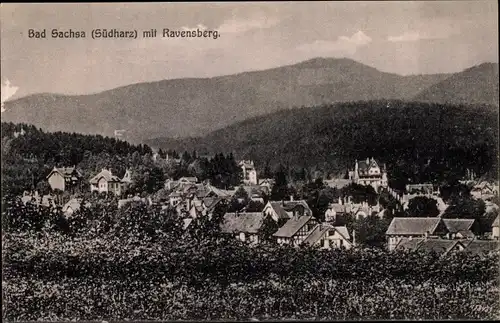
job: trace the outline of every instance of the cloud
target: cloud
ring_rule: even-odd
[[[20,87],[12,86],[9,80],[6,80],[1,86],[1,111],[2,113],[6,111],[4,107],[4,102],[5,102],[15,94],[19,88]]]
[[[446,35],[429,34],[418,32],[412,31],[414,32],[406,32],[400,35],[396,36],[389,36],[388,35],[387,40],[391,42],[413,42],[421,40],[425,40],[438,39],[446,38]]]
[[[335,41],[321,40],[317,40],[311,43],[304,44],[297,47],[298,50],[304,52],[312,53],[317,55],[322,54],[326,55],[331,54],[339,53],[348,54],[354,54],[358,48],[369,44],[373,40],[363,32],[359,31],[349,37],[347,36],[341,36]]]
[[[234,18],[226,21],[220,25],[217,29],[222,33],[243,33],[255,29],[263,29],[272,27],[278,24],[279,20],[275,18],[263,16],[262,17],[250,19],[236,19]]]

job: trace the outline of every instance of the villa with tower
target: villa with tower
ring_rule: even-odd
[[[386,169],[385,164],[381,165],[373,158],[368,158],[362,161],[355,160],[354,170],[349,171],[349,178],[352,182],[360,185],[371,186],[378,192],[380,188],[388,188],[388,182],[387,173]]]

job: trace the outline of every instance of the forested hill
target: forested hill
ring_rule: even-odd
[[[1,122],[2,154],[2,158],[16,157],[28,159],[35,159],[48,164],[63,166],[69,166],[76,165],[83,159],[85,154],[91,154],[96,155],[105,153],[111,155],[124,156],[137,152],[141,155],[152,152],[151,148],[146,145],[133,145],[125,141],[99,135],[85,135],[76,133],[60,132],[49,133],[37,128],[32,125]]]
[[[485,63],[472,67],[462,72],[453,74],[452,76],[427,88],[417,95],[414,100],[419,101],[438,102],[456,104],[493,104],[498,106],[499,102],[499,65],[494,63]]]
[[[194,149],[203,154],[222,150],[233,153],[235,157],[255,160],[258,167],[262,167],[268,162],[274,165],[281,163],[296,167],[314,168],[328,172],[342,172],[356,160],[372,157],[386,163],[393,178],[408,179],[415,181],[439,180],[464,174],[467,168],[474,169],[478,175],[490,173],[496,179],[498,132],[498,109],[493,106],[460,106],[425,103],[412,103],[400,101],[368,101],[326,105],[303,109],[285,110],[247,120],[214,132],[205,137],[181,140],[163,139],[154,139],[146,142],[151,146],[180,151]]]
[[[327,103],[357,100],[390,99],[410,99],[425,89],[449,77],[449,74],[404,76],[383,72],[371,67],[349,59],[316,58],[292,65],[263,70],[210,78],[193,78],[166,80],[155,82],[134,84],[94,94],[78,95],[36,94],[6,102],[2,120],[18,123],[29,123],[48,131],[65,131],[112,136],[115,130],[125,130],[129,140],[142,140],[157,137],[200,136],[245,119],[296,106],[309,106]]]
[[[43,131],[32,125],[7,123],[1,122],[1,166],[2,172],[1,181],[2,193],[14,193],[18,194],[38,183],[42,182],[54,166],[61,167],[78,166],[85,178],[89,178],[97,170],[103,167],[117,169],[123,171],[123,162],[126,158],[139,157],[153,153],[151,148],[145,145],[132,145],[127,142],[97,135],[85,135],[74,133],[57,132],[53,133]]]

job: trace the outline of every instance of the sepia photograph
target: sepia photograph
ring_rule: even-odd
[[[500,320],[499,79],[498,2],[494,0],[458,1],[361,1],[25,3],[0,3],[2,294],[2,320],[6,322],[245,321]]]

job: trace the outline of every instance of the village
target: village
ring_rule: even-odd
[[[385,218],[388,210],[381,205],[378,197],[375,204],[365,201],[353,201],[353,196],[340,196],[334,200],[330,200],[324,214],[315,214],[305,199],[295,199],[292,194],[287,199],[269,200],[275,182],[274,178],[259,178],[254,162],[250,160],[238,161],[242,176],[241,185],[230,189],[222,189],[212,186],[209,180],[201,181],[195,176],[164,180],[163,194],[124,196],[127,189],[133,182],[133,171],[128,168],[123,177],[116,176],[108,169],[103,169],[93,177],[85,179],[76,167],[54,167],[46,178],[52,192],[71,192],[83,182],[88,181],[90,192],[98,196],[109,194],[117,197],[117,209],[123,208],[132,202],[174,211],[184,222],[183,230],[187,230],[195,218],[211,218],[216,207],[221,205],[226,211],[220,225],[221,232],[252,245],[262,243],[262,230],[268,230],[265,223],[272,223],[269,239],[280,245],[317,247],[323,249],[350,249],[359,246],[355,230],[349,230],[342,219],[358,220],[369,217]],[[422,250],[444,254],[453,251],[465,251],[477,254],[497,249],[500,234],[498,207],[491,199],[498,197],[498,186],[486,181],[466,179],[460,182],[470,188],[470,194],[473,199],[485,201],[487,212],[496,214],[496,219],[485,229],[476,218],[442,217],[448,207],[435,185],[425,183],[406,185],[406,192],[401,194],[389,187],[388,173],[385,165],[372,158],[356,161],[344,178],[324,179],[324,186],[339,190],[353,184],[370,187],[378,194],[385,194],[391,197],[404,212],[415,197],[424,197],[435,200],[439,213],[435,216],[394,216],[385,232],[385,247],[389,250]],[[36,192],[25,192],[21,199],[25,205],[29,203],[62,211],[67,218],[82,208],[90,206],[90,202],[76,194],[66,194],[66,201],[55,194],[42,195]]]

